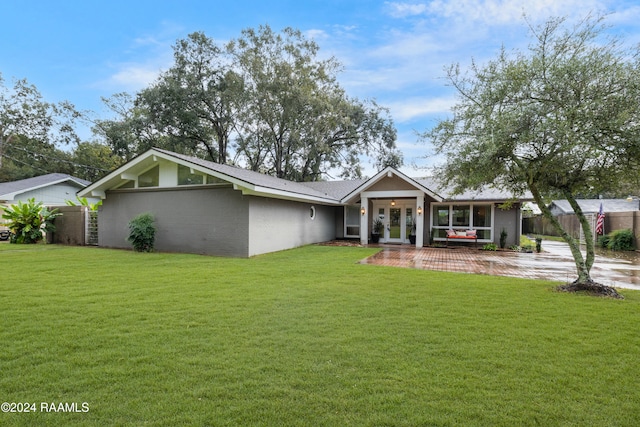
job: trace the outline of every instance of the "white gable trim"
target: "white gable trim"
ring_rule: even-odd
[[[269,188],[262,186],[258,186],[228,174],[223,173],[189,161],[181,158],[172,156],[154,149],[150,149],[114,171],[98,181],[79,192],[79,197],[99,197],[102,199],[106,198],[106,191],[113,189],[119,184],[122,179],[135,179],[138,174],[129,172],[143,162],[151,158],[153,162],[157,162],[159,158],[177,164],[188,167],[192,170],[205,174],[210,175],[233,184],[234,189],[241,191],[243,195],[249,195],[305,202],[321,203],[329,205],[342,205],[339,201],[332,198],[325,198],[288,191]],[[157,187],[159,189],[168,187]]]
[[[321,203],[323,204],[330,205],[341,206],[340,202],[336,200],[306,195],[302,195],[295,193],[247,184],[234,184],[234,189],[242,191],[242,195],[248,195],[265,197],[296,201]]]
[[[367,192],[367,189],[385,178],[396,176],[408,183],[416,188],[418,192],[425,193],[438,202],[442,202],[444,199],[431,190],[419,183],[413,179],[408,177],[401,172],[391,167],[387,167],[370,179],[366,181],[361,185],[355,189],[341,200],[343,204],[347,203],[366,192],[368,198],[377,197],[389,197],[393,194],[393,197],[416,197],[416,191],[412,190],[402,190],[396,191],[392,190],[381,192]],[[408,194],[403,196],[403,192]],[[377,195],[371,195],[375,193]]]

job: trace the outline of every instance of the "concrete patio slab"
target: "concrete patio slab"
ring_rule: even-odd
[[[557,281],[564,283],[572,282],[577,277],[575,265],[567,244],[551,241],[544,241],[542,253],[524,253],[505,251],[492,252],[463,247],[451,248],[433,248],[427,247],[418,249],[407,246],[382,246],[380,252],[362,261],[360,263],[399,267],[493,275]],[[625,253],[618,257],[598,255],[591,271],[592,278],[599,283],[613,287],[640,290],[640,256],[636,253]]]

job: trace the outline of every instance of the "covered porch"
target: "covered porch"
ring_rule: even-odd
[[[360,234],[360,244],[369,244],[374,225],[377,220],[381,221],[383,229],[379,236],[379,243],[388,244],[408,244],[420,247],[424,246],[425,232],[425,196],[423,192],[416,191],[384,192],[363,192],[360,204],[360,230],[364,231]]]
[[[428,232],[428,220],[429,207],[432,202],[442,202],[444,199],[416,180],[408,177],[393,168],[387,168],[360,185],[344,197],[342,201],[347,206],[345,226],[345,237],[358,237],[361,244],[369,244],[374,225],[379,220],[382,224],[382,229],[379,235],[379,243],[388,244],[401,244],[411,245],[419,248],[423,246]]]

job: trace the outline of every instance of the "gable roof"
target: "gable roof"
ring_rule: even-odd
[[[599,213],[600,203],[602,203],[604,213],[613,212],[626,212],[639,210],[639,202],[636,198],[630,201],[626,199],[581,199],[576,201],[584,213]],[[573,214],[574,212],[569,203],[568,200],[553,200],[549,205],[550,210],[551,209],[559,214]]]
[[[414,179],[391,167],[386,168],[369,179],[341,181],[295,182],[238,167],[221,164],[153,147],[78,193],[80,197],[106,197],[106,191],[116,188],[126,180],[130,180],[132,175],[149,169],[159,158],[189,167],[232,184],[234,189],[241,190],[243,194],[291,200],[322,203],[332,205],[339,205],[357,202],[361,193],[371,188],[384,179],[393,177],[405,182],[411,187],[423,192],[438,202],[449,200],[480,200],[503,201],[511,198],[496,190],[485,190],[481,192],[470,192],[448,199],[446,190],[433,178]]]
[[[67,182],[79,188],[83,188],[90,184],[90,182],[67,174],[59,173],[53,173],[35,177],[9,182],[0,183],[0,199],[5,200],[12,200],[19,194],[45,187]]]
[[[218,174],[213,173],[212,175],[231,182],[242,189],[244,194],[269,194],[273,196],[284,196],[284,193],[291,193],[303,198],[320,199],[315,201],[322,201],[336,203],[337,201],[335,197],[327,191],[322,191],[322,188],[316,189],[308,183],[300,183],[279,178],[250,170],[228,165],[221,164],[163,150],[157,149],[159,151],[194,164],[202,166]]]
[[[443,198],[416,180],[405,175],[401,172],[391,167],[387,167],[370,179],[363,182],[348,193],[342,196],[341,201],[346,202],[355,197],[360,193],[371,187],[382,180],[386,177],[396,176],[417,189],[422,191],[437,201],[443,201]]]
[[[157,148],[152,148],[109,174],[100,180],[81,191],[80,195],[86,197],[87,195],[105,197],[104,192],[115,187],[117,183],[122,181],[121,175],[150,159],[155,156],[184,165],[233,184],[235,189],[241,190],[244,194],[259,195],[276,198],[313,202],[320,202],[330,204],[339,204],[339,201],[330,195],[300,183],[294,182],[249,170],[213,162]]]

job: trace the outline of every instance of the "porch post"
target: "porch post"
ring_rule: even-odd
[[[368,219],[370,215],[368,203],[368,197],[361,197],[361,206],[360,229],[360,241],[362,245],[368,245]],[[364,215],[362,213],[364,208]]]
[[[424,194],[420,194],[420,195],[416,197],[416,247],[420,249],[423,245],[424,237],[424,224],[426,216],[426,213],[424,209]],[[422,211],[422,214],[420,215],[417,214],[418,211]]]

